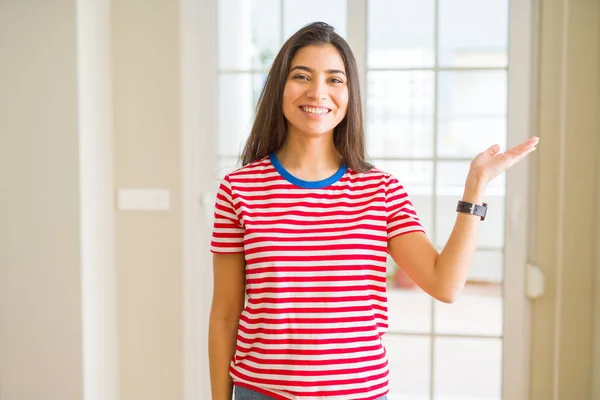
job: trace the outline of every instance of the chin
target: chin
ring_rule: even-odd
[[[314,136],[318,136],[325,135],[331,133],[333,133],[335,126],[321,126],[317,127],[313,126],[309,126],[303,125],[305,126],[295,126],[297,127],[299,131],[303,132],[308,135]]]

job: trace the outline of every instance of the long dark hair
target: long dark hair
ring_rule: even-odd
[[[365,140],[358,70],[354,56],[348,43],[334,31],[333,27],[323,22],[314,22],[303,27],[287,40],[278,53],[268,74],[265,85],[259,98],[256,111],[256,118],[242,154],[242,164],[246,165],[280,149],[284,143],[287,134],[286,121],[283,112],[283,94],[292,59],[298,50],[304,47],[312,45],[332,45],[339,51],[345,66],[348,82],[349,99],[347,111],[345,117],[334,129],[334,144],[347,166],[354,170],[362,172],[369,171],[373,166],[366,161],[365,148]]]

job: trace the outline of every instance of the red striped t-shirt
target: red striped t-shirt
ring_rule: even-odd
[[[387,241],[394,236],[424,230],[405,191],[394,176],[376,169],[363,174],[343,167],[331,178],[317,182],[308,182],[292,177],[272,155],[228,174],[221,183],[217,196],[211,250],[214,254],[244,252],[247,302],[240,318],[235,355],[230,364],[230,373],[235,383],[279,399],[315,400],[320,399],[376,399],[388,393],[388,361],[382,338],[388,327],[386,284]]]

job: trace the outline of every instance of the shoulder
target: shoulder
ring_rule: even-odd
[[[359,181],[363,181],[378,182],[383,185],[387,185],[391,182],[397,180],[392,174],[375,167],[370,170],[366,172],[359,172],[349,168],[347,174],[350,180]]]
[[[268,156],[252,162],[229,173],[224,177],[223,182],[231,186],[238,185],[242,185],[246,182],[250,182],[259,179],[263,179],[267,176],[275,172],[276,172]]]

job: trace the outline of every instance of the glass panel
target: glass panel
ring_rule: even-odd
[[[439,17],[439,65],[451,67],[505,67],[507,63],[508,29],[508,0],[440,0]]]
[[[392,274],[388,280],[388,308],[389,316],[388,323],[389,325],[388,332],[393,333],[430,333],[432,329],[432,298],[415,285],[413,281],[394,263],[392,259],[388,255],[388,269]]]
[[[252,74],[240,73],[242,74],[223,74],[218,77],[218,155],[225,156],[237,157],[240,153],[251,129],[254,105],[253,102],[254,80]]]
[[[388,255],[388,303],[390,319],[389,324],[390,331],[401,332],[412,332],[427,333],[431,331],[431,312],[432,302],[430,297],[418,288],[406,274],[396,264]],[[373,160],[376,167],[395,176],[404,187],[409,195],[426,232],[431,232],[433,219],[432,211],[433,207],[432,197],[433,193],[433,162],[417,161],[407,161]]]
[[[429,399],[430,381],[431,348],[430,344],[431,338],[427,337],[415,337],[386,334],[383,339],[388,355],[390,371],[390,392],[387,397],[391,400],[396,399],[424,399]]]
[[[468,275],[468,281],[487,284],[493,284],[502,283],[504,279],[504,254],[503,250],[498,250],[486,249],[484,250],[477,250],[475,253],[472,265]]]
[[[506,121],[507,111],[507,76],[505,71],[462,72],[449,72],[443,71],[439,73],[438,90],[438,138],[437,149],[439,157],[469,157],[474,156],[496,143],[505,146],[507,135]]]
[[[221,180],[228,174],[241,167],[241,162],[238,157],[217,157],[217,169],[213,175],[216,180]]]
[[[437,247],[442,248],[448,239],[456,220],[456,202],[461,199],[464,191],[464,186],[470,162],[452,162],[440,161],[437,166],[436,209],[436,218],[435,243]],[[504,245],[505,213],[505,174],[501,174],[488,185],[484,199],[488,206],[488,212],[485,220],[481,225],[479,237],[479,247],[502,249]]]
[[[416,67],[432,67],[434,62],[435,10],[434,1],[430,0],[415,1],[411,0],[369,0],[368,5],[368,22],[367,26],[368,50],[368,67],[373,68]]]
[[[433,162],[423,161],[404,161],[382,160],[373,160],[376,167],[395,176],[404,187],[408,194],[415,208],[424,228],[427,233],[432,232],[433,222],[433,203],[432,199],[433,191]]]
[[[259,74],[254,74],[253,81],[254,86],[253,89],[253,107],[254,111],[256,109],[256,105],[258,101],[264,86],[267,76],[267,74],[263,73]]]
[[[325,1],[319,0],[308,0],[300,1],[284,0],[284,37],[286,40],[298,30],[305,25],[312,22],[321,21],[330,24],[340,36],[346,37],[347,13],[346,0],[329,0]]]
[[[375,158],[380,157],[431,157],[433,148],[434,83],[434,73],[427,71],[372,71],[368,73],[366,125],[367,147],[370,156]]]
[[[233,69],[238,70],[261,69],[269,68],[280,46],[280,0],[219,0],[217,4],[218,8],[218,51],[219,55],[218,65],[220,69]]]
[[[435,301],[435,334],[464,334],[494,336],[502,336],[503,330],[503,301],[501,283],[467,283],[457,301],[451,304]],[[481,274],[487,279],[491,278],[497,280],[497,273],[496,268],[502,268],[502,253],[494,252],[497,258],[495,265],[473,263],[479,269]]]
[[[460,338],[436,338],[434,350],[434,400],[453,400],[457,399],[464,400],[501,400],[502,362],[502,340],[498,339]]]

